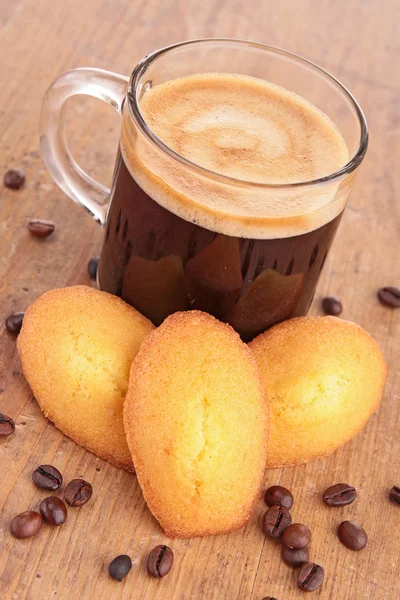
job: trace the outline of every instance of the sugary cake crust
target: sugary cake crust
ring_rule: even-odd
[[[85,286],[75,286],[67,288],[50,290],[28,307],[18,339],[18,348],[24,374],[45,416],[49,417],[61,431],[88,450],[117,466],[132,471],[133,467],[122,424],[122,408],[128,384],[130,366],[145,336],[154,328],[150,321],[117,297]]]
[[[357,324],[334,317],[300,317],[280,323],[254,339],[249,345],[255,354],[261,376],[265,384],[270,406],[270,439],[268,448],[267,467],[279,467],[305,463],[331,453],[358,434],[380,402],[386,377],[386,367],[383,355],[378,345],[372,337]]]
[[[128,392],[124,407],[124,425],[138,480],[150,509],[169,537],[190,537],[227,532],[245,525],[260,488],[265,467],[268,423],[268,410],[266,397],[257,369],[254,356],[231,327],[202,312],[191,311],[177,313],[167,318],[161,326],[146,338],[132,366]]]

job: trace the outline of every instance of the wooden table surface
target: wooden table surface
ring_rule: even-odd
[[[128,75],[137,61],[151,50],[184,39],[210,36],[247,38],[286,48],[319,63],[348,85],[363,106],[370,124],[371,145],[319,285],[312,313],[318,314],[321,297],[329,292],[341,296],[344,306],[343,316],[364,326],[380,342],[390,369],[383,402],[362,433],[333,456],[301,467],[266,471],[265,487],[279,482],[294,491],[293,517],[312,528],[311,558],[325,567],[325,583],[313,596],[325,600],[400,599],[399,550],[400,507],[388,502],[388,489],[400,481],[399,433],[400,429],[400,311],[382,307],[375,297],[381,285],[400,285],[400,192],[399,41],[400,3],[396,0],[283,1],[255,0],[97,0],[3,0],[0,5],[0,176],[10,167],[24,167],[27,185],[19,192],[0,189],[0,411],[12,416],[16,423],[15,435],[0,442],[0,599],[59,600],[193,600],[260,600],[269,594],[281,600],[298,600],[305,594],[296,588],[295,573],[280,561],[278,546],[263,537],[260,527],[264,507],[261,497],[247,528],[227,536],[168,541],[149,513],[134,476],[110,466],[73,443],[44,419],[21,373],[15,339],[6,332],[3,321],[10,312],[22,310],[47,289],[81,283],[90,285],[86,267],[88,259],[99,252],[103,233],[98,225],[80,208],[67,199],[50,178],[39,155],[38,120],[41,98],[54,77],[75,66],[98,66]],[[16,541],[8,531],[13,515],[36,507],[46,494],[32,485],[31,474],[37,464],[54,463],[68,480],[79,475],[93,483],[94,497],[84,508],[69,511],[68,522],[61,528],[44,527],[36,538]],[[90,173],[109,184],[120,126],[118,115],[96,100],[71,103],[68,133],[73,153]],[[144,568],[147,552],[158,543],[169,543],[175,551],[175,566],[164,580],[150,579]],[[358,554],[348,550],[336,539],[335,528],[343,519],[352,519],[364,525],[369,535],[368,547]],[[328,485],[344,480],[358,488],[358,500],[347,508],[329,509],[321,502],[321,493]],[[110,579],[106,570],[111,558],[127,552],[133,560],[133,570],[122,584]],[[35,216],[55,221],[56,233],[45,241],[32,238],[26,228],[27,219]]]

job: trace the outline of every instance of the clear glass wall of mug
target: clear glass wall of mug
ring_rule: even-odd
[[[229,323],[247,340],[282,320],[307,313],[323,266],[346,204],[356,172],[367,150],[368,135],[365,117],[353,96],[337,80],[315,65],[295,55],[257,43],[232,40],[197,40],[179,44],[157,51],[143,59],[128,78],[97,69],[76,69],[60,77],[48,90],[43,103],[41,125],[41,147],[47,167],[57,183],[72,199],[86,207],[105,229],[98,273],[99,288],[123,298],[158,325],[174,311],[196,309],[206,311]],[[158,138],[141,112],[142,100],[155,86],[179,78],[200,74],[205,78],[221,73],[255,77],[278,85],[305,98],[332,120],[345,140],[349,158],[341,167],[314,180],[279,183],[247,180],[201,166],[177,153]],[[68,150],[63,129],[64,104],[70,96],[88,94],[105,100],[122,114],[121,138],[111,190],[94,181],[76,165]]]

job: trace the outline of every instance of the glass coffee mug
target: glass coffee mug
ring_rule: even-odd
[[[345,207],[356,172],[364,157],[368,142],[367,124],[361,108],[348,90],[329,74],[309,61],[279,49],[252,42],[221,39],[206,39],[180,43],[157,51],[143,59],[135,68],[130,78],[97,69],[83,68],[70,71],[55,81],[44,98],[41,120],[41,149],[48,169],[60,188],[75,201],[84,206],[106,230],[98,270],[99,289],[119,295],[158,325],[170,314],[180,310],[197,309],[206,311],[231,324],[246,341],[282,320],[307,313],[313,298],[318,279]],[[155,135],[141,112],[140,102],[154,86],[176,78],[201,73],[230,73],[256,77],[284,87],[310,101],[336,124],[348,147],[350,159],[341,169],[319,179],[281,184],[247,181],[218,173],[189,161],[169,147]],[[121,138],[111,190],[95,181],[76,164],[67,147],[63,126],[65,101],[80,93],[103,99],[122,115]]]

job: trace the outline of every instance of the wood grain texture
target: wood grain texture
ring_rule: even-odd
[[[400,430],[400,312],[382,307],[376,300],[376,290],[384,285],[400,285],[400,189],[399,100],[400,4],[395,0],[284,1],[228,0],[118,0],[38,0],[3,0],[0,9],[0,174],[13,166],[24,166],[27,185],[18,192],[0,189],[0,410],[15,418],[16,434],[0,442],[1,477],[0,494],[0,596],[2,600],[117,600],[122,599],[159,600],[262,600],[267,594],[282,600],[299,600],[305,595],[296,588],[294,572],[281,562],[277,545],[264,538],[259,527],[264,509],[262,497],[247,528],[230,535],[200,539],[170,541],[176,557],[172,572],[162,581],[149,578],[144,567],[148,551],[156,544],[168,542],[145,505],[135,477],[108,465],[74,444],[44,419],[22,376],[15,341],[4,329],[4,319],[13,310],[23,310],[46,289],[89,281],[85,263],[100,250],[102,232],[89,216],[64,196],[48,176],[38,151],[38,118],[42,96],[54,77],[75,66],[97,66],[128,74],[139,59],[153,49],[187,38],[214,36],[245,37],[289,49],[319,63],[347,84],[365,109],[371,130],[370,148],[321,280],[312,312],[318,315],[321,296],[329,292],[341,296],[345,309],[342,316],[363,325],[382,346],[390,370],[383,403],[362,434],[331,457],[297,468],[266,471],[264,487],[280,482],[294,492],[293,517],[312,529],[311,558],[325,567],[326,581],[313,597],[325,600],[400,599],[398,539],[400,508],[387,500],[389,487],[400,484],[399,434]],[[95,487],[92,501],[80,509],[70,509],[67,523],[59,529],[44,527],[36,539],[14,540],[9,533],[9,524],[15,513],[36,508],[46,494],[31,483],[31,470],[42,463],[52,463],[63,472],[65,480],[84,475]],[[68,133],[74,155],[94,176],[110,183],[119,129],[119,117],[100,102],[85,100],[71,106]],[[336,525],[343,519],[354,519],[366,527],[370,542],[365,550],[357,554],[342,547],[335,535]],[[348,508],[329,509],[321,502],[321,493],[329,484],[346,480],[359,490],[358,500]],[[133,570],[122,584],[111,580],[107,573],[108,563],[119,553],[131,554]],[[35,240],[26,229],[27,220],[34,216],[55,220],[57,232],[47,240]]]

